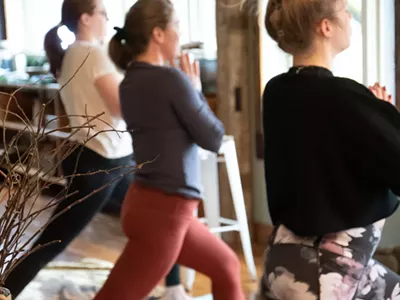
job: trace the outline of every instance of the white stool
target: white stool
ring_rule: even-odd
[[[219,236],[221,232],[235,231],[239,231],[244,254],[249,273],[253,280],[257,280],[256,268],[253,255],[251,242],[242,187],[239,168],[234,139],[232,136],[225,136],[223,143],[220,149],[219,154],[223,155],[223,158],[218,158],[217,154],[201,149],[199,152],[202,162],[202,177],[204,189],[204,194],[203,201],[205,213],[205,217],[200,220],[206,223],[212,232]],[[227,170],[228,178],[237,220],[228,219],[220,217],[219,187],[218,178],[218,162],[225,162]],[[186,269],[185,275],[186,279],[186,287],[191,289],[193,285],[195,277],[195,271],[192,269]]]

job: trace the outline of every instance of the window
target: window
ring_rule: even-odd
[[[116,26],[121,27],[124,25],[125,15],[128,11],[131,6],[136,1],[118,0],[103,0],[109,19],[108,23],[106,40],[109,40],[115,34],[115,30],[112,28]]]
[[[19,52],[23,51],[28,53],[43,54],[43,45],[44,37],[48,30],[57,25],[61,19],[61,8],[62,0],[6,0],[5,3],[6,18],[8,41],[12,50],[12,51]],[[44,8],[53,13],[47,13],[44,17]]]
[[[7,18],[7,27],[8,39],[13,51],[18,52],[22,51],[29,54],[44,54],[43,49],[43,43],[44,37],[48,30],[57,25],[61,19],[61,8],[63,0],[5,0],[5,7]],[[216,25],[215,10],[216,0],[173,0],[179,16],[181,20],[182,43],[186,43],[192,41],[199,41],[204,42],[204,54],[208,56],[216,57]],[[113,26],[123,26],[125,16],[129,9],[137,0],[103,0],[107,10],[109,17],[107,36],[107,41],[115,32]],[[46,13],[46,17],[43,17],[44,12],[43,7],[52,13]]]
[[[353,17],[351,21],[352,34],[350,47],[338,55],[335,60],[333,64],[332,69],[333,73],[337,76],[347,77],[355,80],[359,82],[363,82],[363,50],[362,15],[362,0],[348,0],[348,8],[351,13]]]
[[[213,59],[216,58],[217,52],[216,25],[216,0],[174,0],[175,6],[181,22],[181,44],[193,41],[199,41],[204,43],[203,53],[204,58],[209,58]]]

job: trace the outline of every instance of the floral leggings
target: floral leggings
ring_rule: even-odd
[[[396,274],[371,258],[380,240],[382,230],[385,219],[363,228],[356,228],[318,238],[304,238],[297,236],[283,225],[276,227],[270,239],[265,258],[264,274],[261,280],[258,300],[352,300],[400,300],[400,277]]]

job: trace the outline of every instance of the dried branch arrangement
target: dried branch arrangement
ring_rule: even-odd
[[[4,212],[0,217],[0,287],[2,286],[10,272],[30,254],[58,241],[53,241],[48,244],[29,249],[30,243],[55,219],[70,209],[108,186],[121,177],[116,178],[100,188],[85,196],[49,219],[45,224],[28,238],[24,237],[30,225],[44,212],[54,208],[61,201],[79,192],[69,190],[71,178],[62,175],[58,180],[70,182],[59,193],[44,204],[39,207],[38,202],[44,190],[54,183],[45,180],[60,167],[63,160],[83,144],[73,143],[73,138],[84,130],[87,135],[83,145],[96,136],[89,131],[93,128],[91,124],[93,120],[101,120],[102,114],[91,116],[87,115],[77,116],[66,116],[69,118],[85,118],[84,125],[77,127],[68,127],[69,131],[65,132],[66,128],[49,126],[50,122],[57,122],[57,119],[65,116],[57,116],[49,122],[44,122],[45,109],[54,99],[43,105],[36,116],[39,122],[34,126],[19,105],[16,96],[18,90],[8,96],[8,102],[5,108],[0,110],[5,116],[1,121],[4,151],[0,156],[0,166],[5,171],[0,171],[0,175],[3,179],[0,185],[0,203],[5,206]],[[40,144],[51,136],[55,132],[64,132],[67,136],[47,153],[39,152]],[[4,125],[8,115],[13,115],[22,123],[24,128],[6,139],[8,129]],[[130,166],[120,166],[123,175],[134,172],[139,166],[134,169]],[[98,172],[109,172],[114,170],[101,170],[88,174],[76,174],[77,163],[76,162],[74,175],[70,177],[91,175]],[[44,156],[53,162],[46,169],[40,165]],[[18,107],[18,112],[10,112],[9,107],[12,102]],[[18,146],[21,140],[28,140],[22,152]],[[102,133],[97,131],[96,135]]]

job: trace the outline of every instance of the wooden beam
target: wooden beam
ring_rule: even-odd
[[[400,109],[400,0],[395,0],[395,12],[394,10],[395,18],[395,83],[396,97],[395,101],[396,107]]]
[[[217,42],[217,114],[224,124],[228,135],[233,135],[235,140],[248,220],[251,233],[253,226],[253,160],[255,153],[253,126],[254,114],[254,97],[259,97],[254,85],[259,83],[257,68],[259,68],[258,57],[258,36],[257,31],[254,27],[254,21],[257,17],[253,10],[253,16],[249,11],[238,5],[238,0],[225,0],[216,2]],[[232,200],[226,174],[225,167],[221,164],[220,175],[220,189],[221,213],[227,217],[235,217]],[[238,235],[223,234],[223,238],[228,242],[237,243]]]

